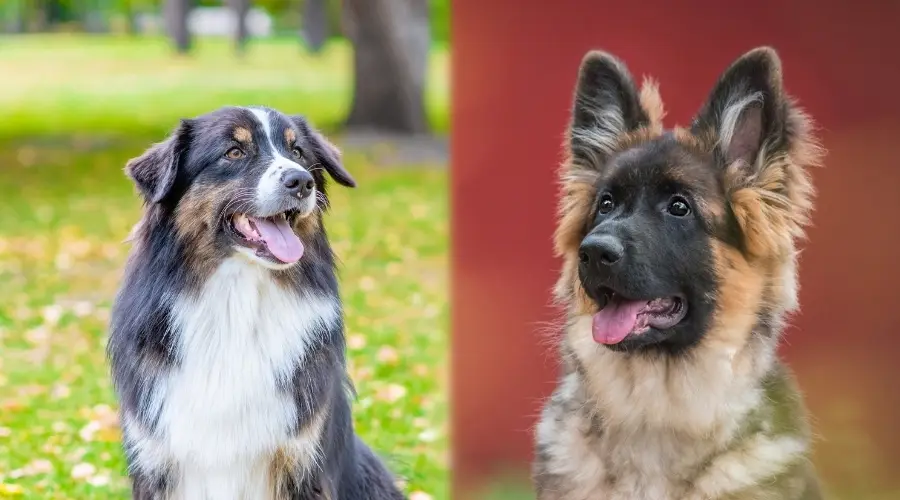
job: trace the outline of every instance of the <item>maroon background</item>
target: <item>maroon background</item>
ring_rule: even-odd
[[[586,49],[603,48],[623,57],[637,79],[646,73],[658,78],[668,112],[666,124],[687,123],[722,70],[744,51],[761,44],[773,45],[782,55],[786,85],[823,128],[821,136],[828,151],[825,168],[813,172],[819,195],[810,241],[801,258],[801,315],[796,317],[783,352],[799,376],[823,441],[818,444],[816,460],[827,483],[850,498],[885,498],[900,491],[900,477],[887,474],[900,472],[900,381],[898,377],[900,322],[898,246],[900,237],[900,2],[802,0],[741,2],[648,0],[632,2],[590,1],[454,0],[452,26],[452,201],[453,469],[455,498],[502,470],[526,471],[531,455],[531,431],[542,400],[552,389],[556,367],[538,332],[556,313],[547,306],[558,265],[551,252],[556,190],[555,177],[578,64]]]

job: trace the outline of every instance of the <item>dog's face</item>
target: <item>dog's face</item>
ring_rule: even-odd
[[[795,300],[794,239],[801,234],[810,206],[811,189],[801,165],[815,162],[815,149],[807,136],[808,122],[783,93],[779,60],[771,49],[758,49],[743,56],[724,73],[690,128],[662,129],[662,107],[656,87],[650,82],[639,95],[625,66],[611,55],[593,52],[582,62],[569,137],[569,160],[562,170],[563,194],[556,248],[566,262],[556,293],[576,315],[591,316],[593,341],[615,351],[681,353],[710,336],[728,336],[730,331],[751,330],[757,320],[764,322],[792,308]]]
[[[652,344],[685,345],[694,342],[698,334],[705,329],[712,307],[708,294],[715,286],[711,222],[699,207],[709,204],[711,198],[718,202],[720,188],[707,160],[682,147],[672,136],[665,136],[633,147],[611,157],[595,188],[596,200],[591,220],[587,224],[587,233],[578,247],[578,276],[585,293],[600,309],[594,318],[594,339],[614,349],[632,350]]]
[[[354,180],[340,163],[337,150],[301,117],[289,117],[271,109],[228,107],[181,123],[178,129],[164,142],[156,145],[127,165],[126,170],[148,203],[173,219],[176,233],[194,255],[208,263],[225,258],[237,252],[265,267],[284,270],[297,263],[304,254],[304,236],[318,229],[320,210],[327,202],[324,191],[325,171],[344,186],[355,186]]]

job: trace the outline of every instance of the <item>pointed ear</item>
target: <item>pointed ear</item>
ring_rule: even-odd
[[[289,117],[298,127],[310,145],[312,146],[314,154],[323,167],[335,181],[344,186],[353,188],[356,187],[356,182],[348,171],[343,167],[340,150],[317,130],[310,125],[303,116],[296,115]]]
[[[761,154],[768,155],[784,151],[787,147],[785,129],[789,106],[783,90],[781,63],[777,53],[770,47],[760,47],[745,54],[734,62],[721,76],[694,121],[692,128],[696,134],[711,130],[717,141],[717,153],[726,167],[740,161],[749,174],[758,167]]]
[[[126,175],[132,180],[142,195],[148,203],[159,203],[168,195],[174,183],[179,166],[179,162],[189,134],[190,124],[189,120],[182,120],[181,124],[165,141],[153,145],[140,156],[128,161],[125,168]]]
[[[600,51],[591,51],[583,58],[580,68],[576,87],[569,133],[570,148],[573,156],[586,160],[599,168],[608,156],[612,153],[619,136],[649,123],[648,115],[641,105],[638,92],[632,78],[625,65],[613,55]]]

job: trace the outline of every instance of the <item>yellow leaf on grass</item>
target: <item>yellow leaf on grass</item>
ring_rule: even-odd
[[[7,496],[16,496],[20,495],[24,493],[24,489],[20,486],[14,484],[0,483],[0,494]]]

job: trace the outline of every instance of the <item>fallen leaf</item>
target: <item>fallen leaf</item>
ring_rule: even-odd
[[[87,482],[93,486],[98,487],[105,486],[110,483],[110,476],[105,473],[103,474],[99,474],[88,479]]]
[[[0,483],[0,494],[11,495],[19,495],[24,493],[24,489],[20,486],[14,484]]]
[[[394,364],[398,361],[399,357],[397,353],[396,349],[389,346],[384,346],[379,349],[377,356],[378,361],[382,363],[389,364]]]
[[[359,281],[359,286],[361,290],[366,291],[371,291],[375,289],[376,284],[375,279],[370,276],[363,276]]]
[[[361,349],[366,345],[366,341],[364,336],[357,334],[353,334],[355,335],[350,335],[347,339],[347,345],[349,349],[353,350],[357,350]]]
[[[377,392],[377,399],[391,403],[395,402],[402,398],[406,395],[407,391],[406,387],[398,384],[390,384]]]
[[[92,476],[96,473],[96,468],[94,465],[87,463],[79,463],[72,468],[71,475],[72,478],[77,480],[86,479]]]
[[[438,436],[438,432],[432,429],[424,431],[420,433],[418,437],[420,441],[427,442],[432,442],[436,440]]]

